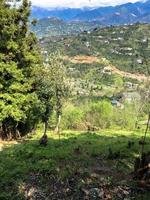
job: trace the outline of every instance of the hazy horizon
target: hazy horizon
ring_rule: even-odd
[[[130,3],[141,2],[145,0],[142,0],[110,0],[75,0],[77,1],[71,0],[61,0],[57,1],[53,0],[45,0],[41,1],[37,0],[31,0],[33,6],[37,6],[47,8],[65,8],[63,7],[70,8],[76,8],[93,7],[98,7],[111,6],[122,5],[120,4]]]

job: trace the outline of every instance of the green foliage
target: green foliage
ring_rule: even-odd
[[[134,102],[130,104],[126,103],[124,107],[124,108],[118,110],[118,108],[114,108],[113,119],[114,120],[112,120],[115,125],[123,128],[124,129],[128,129],[133,130],[137,127],[135,127],[137,121],[138,115],[142,115],[142,113],[139,113],[139,112],[141,105],[140,106],[139,102]]]
[[[35,71],[37,82],[37,91],[38,97],[41,102],[41,105],[43,109],[41,115],[42,122],[43,122],[47,124],[54,110],[56,111],[56,115],[57,119],[62,115],[62,110],[63,102],[68,93],[66,82],[65,66],[64,66],[60,55],[59,52],[55,52],[51,54],[50,54],[48,63],[44,64],[43,68]]]
[[[94,22],[83,22],[79,21],[73,22],[69,22],[69,23],[64,21],[60,19],[55,17],[50,17],[52,18],[47,18],[41,19],[36,21],[36,26],[34,21],[33,21],[30,28],[31,28],[32,32],[33,30],[39,38],[47,37],[52,36],[59,36],[63,35],[69,36],[73,34],[77,34],[86,30],[88,30],[87,31],[95,28],[100,25],[99,24]]]
[[[68,129],[73,130],[85,130],[89,127],[88,126],[92,128],[93,127],[100,129],[113,128],[115,127],[124,129],[129,130],[133,130],[137,128],[138,126],[143,130],[144,126],[141,126],[140,123],[142,123],[147,120],[146,119],[147,114],[147,110],[145,110],[145,105],[143,108],[142,105],[142,101],[138,101],[136,100],[132,102],[125,102],[124,104],[116,105],[112,105],[111,101],[107,100],[99,100],[83,101],[82,103],[81,99],[79,104],[79,102],[74,104],[70,103],[66,103],[63,108],[62,125],[61,127],[66,130]]]
[[[84,111],[79,107],[75,106],[71,104],[69,104],[65,106],[63,111],[62,122],[62,126],[65,130],[70,129],[76,129],[80,128],[81,124],[83,123],[84,117]]]
[[[76,105],[70,104],[66,104],[63,110],[62,123],[62,128],[67,129],[71,129],[84,130],[87,128],[87,124],[88,124],[92,127],[96,126],[98,128],[108,128],[110,127],[112,122],[113,108],[110,102],[103,100],[105,101],[93,102],[84,104]]]
[[[84,55],[90,55],[99,57],[103,57],[110,61],[111,64],[124,71],[135,73],[142,73],[148,75],[150,70],[148,66],[150,62],[149,55],[150,51],[149,48],[150,28],[150,24],[134,24],[132,25],[116,26],[101,28],[91,31],[90,33],[84,32],[77,36],[71,36],[62,40],[62,37],[58,38],[57,36],[57,43],[53,41],[50,37],[49,39],[46,38],[48,44],[45,44],[45,46],[50,52],[53,51],[56,46],[64,52],[69,56]],[[86,45],[88,41],[88,46]]]
[[[123,80],[119,75],[115,74],[114,73],[113,78],[114,86],[117,88],[121,89],[122,88],[124,83]]]
[[[28,19],[30,12],[30,3],[26,0],[24,0],[18,8],[10,7],[4,0],[0,2],[0,37],[2,42],[0,44],[0,124],[2,128],[2,132],[0,133],[0,137],[7,137],[8,133],[11,137],[15,137],[18,132],[22,133],[30,130],[34,127],[35,123],[34,119],[37,117],[30,115],[33,111],[38,101],[34,86],[35,82],[33,71],[38,65],[40,63],[36,37],[28,31]],[[32,122],[32,124],[28,121],[29,117]],[[24,125],[22,130],[21,124]]]
[[[109,128],[111,124],[113,109],[113,108],[110,102],[108,102],[104,100],[105,101],[100,101],[95,103],[91,103],[89,106],[89,107],[86,111],[86,118],[87,122],[93,125],[94,126],[96,126],[102,128]]]
[[[46,192],[46,198],[52,199],[48,196],[56,192],[58,195],[58,187],[60,191],[60,185],[56,183],[56,190],[53,189],[52,185],[60,180],[64,182],[66,180],[73,180],[73,176],[82,183],[81,187],[86,180],[82,176],[87,177],[87,181],[89,184],[89,178],[88,174],[96,174],[95,170],[99,162],[104,164],[104,170],[108,168],[112,171],[111,178],[115,188],[120,185],[133,186],[133,183],[128,181],[130,172],[133,172],[134,164],[133,160],[139,155],[139,141],[143,135],[143,133],[139,132],[112,130],[107,131],[101,131],[94,134],[83,132],[63,132],[61,135],[61,140],[58,140],[58,135],[48,132],[49,139],[47,147],[43,148],[39,146],[39,139],[41,136],[41,131],[27,141],[21,144],[12,145],[7,148],[0,151],[0,159],[1,163],[0,168],[0,199],[4,200],[26,200],[25,193],[26,188],[38,188],[34,194],[38,194],[42,199]],[[116,152],[120,151],[120,159],[108,160],[107,158],[109,146],[113,150],[111,151]],[[108,175],[108,171],[104,171],[102,183],[109,183]],[[99,185],[100,181],[90,176],[90,186],[96,183]],[[128,141],[134,141],[134,146],[130,149],[127,148]],[[73,184],[71,188],[76,190],[78,186],[77,184]],[[149,151],[149,144],[145,146],[145,151]],[[75,152],[78,147],[81,153]],[[118,174],[118,169],[121,176],[121,180]],[[149,134],[147,139],[150,139]],[[32,184],[34,179],[34,185]]]

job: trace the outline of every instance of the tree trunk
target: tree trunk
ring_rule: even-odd
[[[18,129],[16,129],[16,139],[21,139],[21,135]]]
[[[141,157],[143,155],[144,151],[145,143],[148,131],[150,127],[150,111],[148,114],[148,118],[145,132],[144,136],[143,141],[141,152]]]
[[[46,146],[48,141],[47,130],[48,125],[48,121],[45,121],[44,124],[44,133],[40,140],[39,141],[40,145]]]
[[[2,123],[2,135],[1,136],[2,140],[9,138],[8,137],[8,132],[6,123],[4,123],[6,122]]]
[[[48,125],[48,121],[47,121],[45,122],[44,123],[44,134],[42,135],[46,136]]]
[[[59,128],[61,121],[61,115],[59,115],[57,120],[57,124],[55,130],[56,133],[59,134],[59,141],[60,139],[60,133]]]
[[[10,128],[8,135],[7,134],[7,138],[10,142],[13,138],[12,133]]]

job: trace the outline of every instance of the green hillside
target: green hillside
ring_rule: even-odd
[[[100,26],[99,23],[91,22],[77,22],[79,21],[71,22],[66,22],[58,18],[54,17],[49,17],[51,18],[45,18],[38,20],[36,26],[35,25],[31,25],[30,29],[40,38],[50,36],[54,36],[69,35],[74,34],[74,35],[82,32],[85,30],[87,31],[95,28]]]
[[[92,31],[83,29],[81,34],[67,34],[70,29],[78,31],[78,23],[68,29],[64,22],[54,18],[52,25],[47,29],[46,20],[42,25],[38,36],[44,32],[49,36],[39,40],[29,28],[31,4],[28,0],[24,0],[17,5],[15,0],[13,6],[8,4],[13,1],[1,0],[0,5],[0,108],[0,200],[101,200],[121,200],[141,199],[146,200],[150,199],[150,154],[149,150],[150,128],[150,98],[149,51],[150,25],[145,24],[127,25],[119,27],[96,28]],[[49,34],[50,29],[56,36]],[[32,24],[37,23],[33,19]],[[54,28],[56,24],[58,29]]]
[[[103,28],[96,28],[92,31],[85,31],[77,36],[71,36],[66,38],[64,37],[48,37],[41,40],[42,44],[43,44],[44,48],[48,49],[50,52],[57,48],[64,52],[67,56],[86,55],[95,56],[99,58],[104,57],[110,61],[114,65],[121,70],[130,72],[135,73],[142,73],[147,75],[150,71],[148,67],[150,61],[149,57],[150,49],[149,38],[150,40],[150,25],[146,24],[136,24],[134,25],[128,25],[120,26],[112,27],[114,26]]]
[[[45,61],[48,61],[49,54],[57,49],[62,53],[65,65],[67,69],[68,75],[68,80],[71,90],[74,95],[93,97],[94,96],[99,97],[103,97],[105,96],[110,97],[123,92],[128,88],[136,90],[147,78],[149,71],[149,61],[150,63],[149,55],[149,51],[150,25],[144,24],[136,24],[127,26],[128,25],[121,26],[101,28],[96,28],[92,31],[85,31],[80,34],[76,36],[69,36],[65,37],[61,36],[50,37],[46,37],[40,40],[43,56],[44,54]],[[131,87],[128,85],[132,85]]]
[[[1,167],[0,168],[0,200],[7,200],[54,200],[56,199],[61,200],[71,200],[87,199],[91,200],[98,199],[105,199],[105,193],[109,198],[118,200],[123,199],[149,200],[150,194],[144,190],[140,192],[130,174],[133,170],[135,157],[139,154],[140,145],[138,143],[142,134],[141,132],[130,131],[112,131],[103,131],[95,133],[66,131],[62,133],[61,140],[58,140],[58,136],[54,133],[48,132],[49,140],[48,144],[45,148],[38,145],[38,141],[41,135],[40,132],[20,144],[10,145],[10,144],[0,152]],[[134,145],[130,148],[128,148],[128,141],[134,141]],[[109,151],[111,145],[114,158],[110,158],[110,154]],[[149,142],[145,149],[148,150]]]

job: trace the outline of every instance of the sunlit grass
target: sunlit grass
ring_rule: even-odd
[[[42,135],[42,131],[38,129],[36,134],[20,143],[4,148],[0,153],[0,192],[2,192],[0,195],[0,200],[3,193],[7,193],[7,189],[16,197],[14,193],[18,188],[18,183],[23,182],[29,177],[31,173],[40,173],[47,172],[51,173],[56,174],[62,178],[68,177],[72,175],[73,173],[79,169],[86,169],[89,167],[95,166],[97,163],[97,159],[103,159],[104,163],[111,166],[115,169],[118,169],[128,174],[133,171],[134,160],[140,153],[141,145],[139,145],[139,141],[143,135],[143,132],[119,130],[102,130],[98,132],[94,133],[74,131],[64,131],[61,133],[60,140],[58,135],[52,132],[48,131],[48,144],[45,148],[39,145],[39,140]],[[110,147],[114,153],[118,152],[120,153],[119,157],[115,160],[108,159],[109,151]],[[148,134],[147,143],[145,146],[145,151],[149,151],[149,143],[150,137]],[[129,140],[134,142],[134,144],[129,150],[128,145]]]

